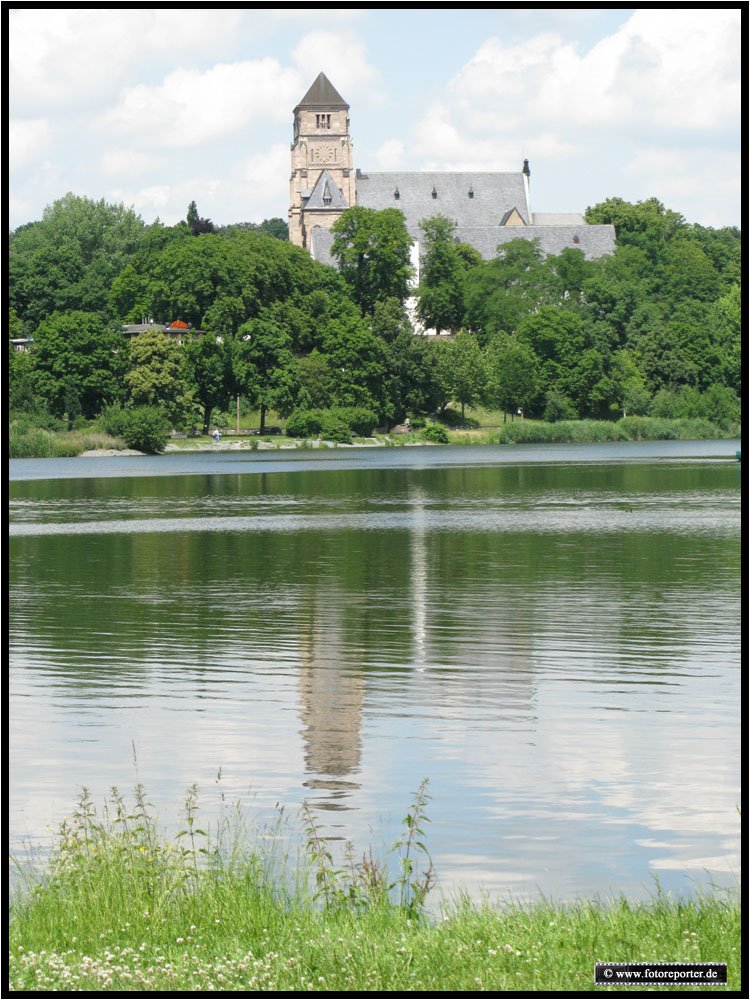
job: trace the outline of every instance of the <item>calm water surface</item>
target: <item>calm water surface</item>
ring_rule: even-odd
[[[44,845],[85,784],[100,805],[113,784],[128,792],[139,778],[166,824],[176,821],[185,788],[197,781],[202,808],[215,816],[221,789],[264,823],[281,803],[292,816],[307,801],[328,837],[378,849],[390,846],[419,781],[430,779],[428,839],[442,886],[521,898],[542,892],[559,899],[623,891],[637,898],[653,893],[655,875],[664,887],[679,893],[704,884],[737,885],[739,861],[740,494],[735,441],[640,445],[435,448],[301,454],[228,453],[10,463],[11,840]]]

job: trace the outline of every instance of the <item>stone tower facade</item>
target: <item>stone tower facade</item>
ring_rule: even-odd
[[[309,249],[311,229],[315,226],[329,229],[344,210],[355,204],[355,175],[352,146],[349,134],[349,106],[338,93],[324,74],[320,74],[294,110],[294,139],[291,149],[292,170],[290,184],[289,238],[292,243]]]

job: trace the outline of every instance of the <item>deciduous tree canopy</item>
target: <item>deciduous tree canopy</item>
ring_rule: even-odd
[[[574,247],[546,258],[536,241],[520,238],[499,247],[494,259],[483,261],[472,248],[456,242],[454,222],[440,217],[424,220],[420,287],[410,289],[412,242],[400,210],[375,211],[358,205],[344,212],[333,227],[333,254],[339,269],[324,266],[286,240],[286,224],[279,219],[217,227],[200,216],[194,201],[179,225],[146,224],[130,209],[69,194],[49,206],[42,219],[12,232],[9,244],[9,334],[20,347],[31,337],[30,353],[9,355],[11,409],[43,409],[56,416],[91,418],[112,404],[159,406],[176,427],[199,420],[207,429],[213,413],[238,394],[260,409],[262,426],[269,408],[283,415],[302,408],[359,407],[375,413],[384,423],[437,413],[452,401],[464,408],[478,402],[527,415],[616,417],[624,413],[697,412],[712,407],[733,420],[741,385],[741,233],[690,224],[654,198],[634,204],[613,197],[587,210],[587,220],[615,225],[618,247],[612,256],[589,261]],[[182,346],[151,330],[126,342],[121,325],[149,319],[162,324],[182,320],[204,336]],[[416,337],[403,305],[414,295],[419,318],[427,328],[454,333],[452,338]]]

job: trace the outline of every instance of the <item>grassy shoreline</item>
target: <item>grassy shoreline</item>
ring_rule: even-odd
[[[465,428],[445,428],[445,443],[457,445],[495,445],[567,443],[580,444],[626,441],[673,440],[727,440],[741,437],[741,428],[737,426],[725,428],[704,419],[671,419],[651,417],[627,417],[616,421],[575,420],[552,423],[528,420]],[[282,435],[226,434],[218,445],[208,436],[173,439],[166,446],[166,451],[245,450],[284,450],[362,446],[377,447],[398,447],[436,443],[429,435],[429,428],[394,434],[380,434],[367,439],[353,438],[353,444],[338,444],[332,441],[288,438]],[[95,431],[54,432],[40,428],[15,428],[11,423],[9,452],[11,458],[72,457],[91,452],[128,452],[124,441]]]
[[[674,899],[659,892],[646,904],[620,899],[559,905],[546,901],[498,906],[459,898],[428,917],[423,900],[431,884],[431,863],[423,842],[425,786],[415,796],[390,866],[368,854],[337,867],[309,812],[306,816],[306,844],[304,860],[282,873],[272,851],[229,833],[228,823],[212,836],[198,825],[193,789],[186,798],[182,830],[172,840],[160,834],[139,788],[134,809],[127,809],[115,789],[106,817],[99,821],[85,792],[72,821],[62,824],[58,846],[42,876],[33,876],[11,906],[9,929],[11,991],[477,992],[492,991],[593,991],[594,962],[727,962],[730,991],[740,988],[740,905],[732,893]]]

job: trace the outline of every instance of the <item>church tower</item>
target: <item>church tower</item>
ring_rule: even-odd
[[[349,106],[337,92],[322,71],[294,110],[294,139],[291,149],[291,166],[289,225],[289,239],[294,244],[309,249],[311,231],[314,225],[329,229],[344,210],[355,204],[355,175],[351,140],[349,134]]]

